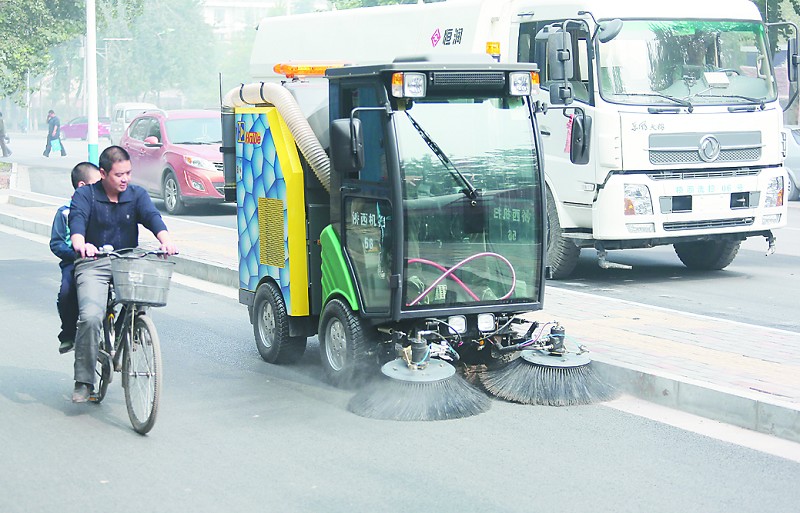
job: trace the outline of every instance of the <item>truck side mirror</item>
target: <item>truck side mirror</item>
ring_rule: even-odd
[[[554,33],[550,33],[547,37],[548,69],[548,74],[547,78],[550,95],[550,103],[553,105],[568,105],[572,103],[573,97],[571,87],[569,81],[573,76],[572,51],[572,35],[562,29]]]
[[[575,164],[582,165],[588,164],[590,155],[591,128],[593,119],[582,112],[578,110],[573,117],[570,135],[570,161]]]
[[[559,31],[548,35],[547,45],[548,61],[548,80],[560,81],[572,79],[573,75],[572,55],[572,41],[571,34],[565,31]]]
[[[613,19],[613,20],[601,22],[598,24],[597,35],[597,39],[602,43],[608,42],[614,39],[620,32],[623,26],[623,22],[619,19]]]
[[[571,86],[569,82],[554,82],[549,85],[550,101],[551,105],[568,105],[572,103],[573,97]]]
[[[796,38],[791,38],[788,40],[787,59],[787,66],[788,80],[792,83],[798,82],[798,63],[800,63],[800,59],[798,56],[798,43]]]
[[[360,119],[354,117],[352,121],[348,118],[332,120],[330,133],[331,145],[331,156],[334,169],[341,175],[345,175],[359,172],[364,167],[364,149],[363,136]]]

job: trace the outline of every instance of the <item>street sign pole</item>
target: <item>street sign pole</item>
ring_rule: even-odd
[[[88,120],[87,136],[88,146],[88,161],[99,165],[98,143],[97,69],[96,48],[96,13],[95,0],[87,0],[86,5],[86,24],[87,28],[86,41],[86,50],[85,55],[87,72]]]

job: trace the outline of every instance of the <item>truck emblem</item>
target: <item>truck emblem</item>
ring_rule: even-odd
[[[713,162],[719,157],[721,146],[718,140],[712,135],[706,135],[700,140],[699,147],[699,155],[702,160],[706,162]]]
[[[432,33],[431,40],[432,46],[437,46],[441,39],[441,33],[439,29],[437,28],[433,34]]]

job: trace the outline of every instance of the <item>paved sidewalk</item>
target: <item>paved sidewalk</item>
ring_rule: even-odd
[[[624,392],[670,407],[795,441],[800,443],[800,334],[728,321],[550,287],[545,294],[545,310],[530,315],[542,321],[558,320],[567,330],[568,341],[585,345],[598,368]],[[181,249],[176,272],[238,289],[237,233],[235,229],[216,227],[172,217],[167,224]],[[0,224],[49,237],[50,226],[58,203],[52,198],[14,190],[0,190]]]

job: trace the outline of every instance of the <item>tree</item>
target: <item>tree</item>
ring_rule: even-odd
[[[201,0],[172,0],[168,2],[157,0],[143,0],[142,14],[126,25],[116,27],[114,37],[129,37],[130,41],[115,45],[115,52],[109,51],[109,86],[116,97],[127,99],[144,99],[149,96],[158,103],[159,97],[164,91],[177,90],[195,106],[215,100],[218,96],[216,69],[216,48],[211,26],[206,23],[201,14]]]
[[[52,63],[51,50],[85,32],[86,9],[84,0],[3,0],[0,18],[0,95],[10,96],[18,103],[22,103],[26,89],[27,75],[37,77],[45,72]],[[101,7],[108,12],[135,12],[142,0],[98,0],[98,11]]]

